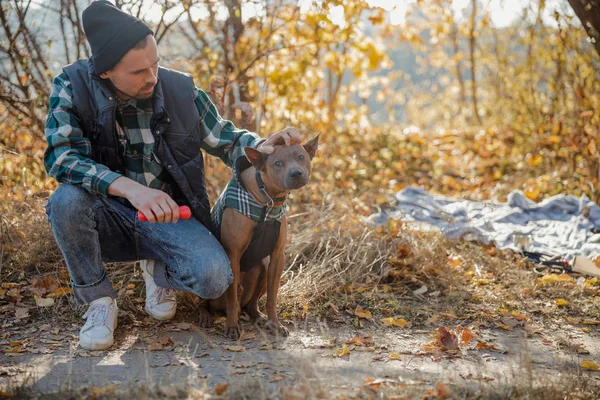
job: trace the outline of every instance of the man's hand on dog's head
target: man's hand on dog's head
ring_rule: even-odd
[[[264,154],[271,154],[275,151],[274,146],[277,145],[284,144],[288,146],[301,143],[302,139],[301,135],[296,128],[288,127],[272,135],[264,142],[257,148]]]

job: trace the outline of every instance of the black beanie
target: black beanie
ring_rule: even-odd
[[[153,32],[144,22],[120,10],[107,0],[99,0],[94,2],[83,11],[82,17],[83,27],[92,51],[92,60],[96,74],[100,74],[114,67],[127,52],[142,39]]]

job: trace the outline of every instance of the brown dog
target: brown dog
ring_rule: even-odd
[[[234,340],[240,337],[238,320],[241,309],[245,309],[250,317],[274,332],[287,336],[288,330],[279,323],[276,308],[276,301],[281,277],[285,262],[285,247],[287,231],[285,214],[286,208],[285,203],[287,194],[291,191],[302,187],[307,183],[311,172],[311,161],[318,148],[318,137],[303,145],[276,145],[274,153],[267,155],[248,147],[244,149],[248,163],[238,166],[237,171],[238,175],[231,180],[212,209],[213,222],[220,228],[220,240],[229,258],[234,278],[233,282],[224,295],[215,300],[208,301],[200,311],[200,322],[202,326],[211,326],[212,316],[209,310],[225,310],[227,315],[226,335]],[[267,291],[267,319],[258,309],[258,301]]]

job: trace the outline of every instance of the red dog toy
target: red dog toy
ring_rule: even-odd
[[[179,209],[179,215],[180,219],[188,219],[192,216],[191,211],[189,207],[187,206],[180,206]],[[144,222],[148,221],[147,217],[140,211],[138,211],[138,217],[139,221]]]

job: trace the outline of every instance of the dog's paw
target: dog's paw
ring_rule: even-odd
[[[230,339],[236,340],[240,338],[241,336],[241,331],[239,327],[239,325],[232,327],[226,327],[225,335]]]
[[[266,320],[264,324],[264,326],[271,334],[275,335],[279,335],[285,337],[289,336],[289,332],[287,328],[285,327],[280,323],[278,321],[276,322],[270,320]]]
[[[212,326],[214,319],[213,315],[207,310],[203,309],[200,309],[199,316],[199,325],[204,328],[208,328]]]
[[[246,312],[252,321],[256,322],[259,325],[263,325],[267,320],[267,319],[266,315],[259,311],[258,308],[250,308],[250,307],[245,309]]]

